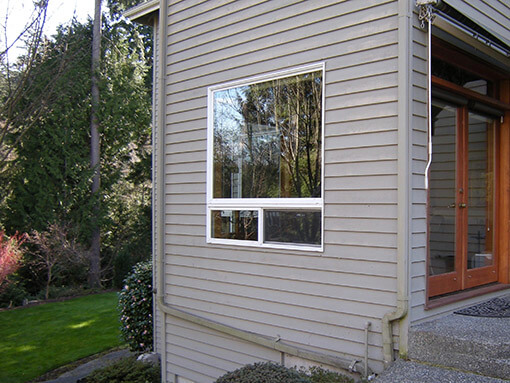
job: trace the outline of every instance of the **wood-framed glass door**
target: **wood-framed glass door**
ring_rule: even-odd
[[[497,281],[497,264],[494,246],[495,158],[495,131],[497,123],[495,119],[470,110],[467,103],[460,99],[457,104],[446,101],[433,98],[432,107],[432,156],[429,171],[429,215],[428,219],[429,253],[429,278],[428,289],[430,297],[467,289]]]

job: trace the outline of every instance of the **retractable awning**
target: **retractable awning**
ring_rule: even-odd
[[[476,1],[476,7],[468,1],[460,0],[441,0],[445,3],[456,10],[467,18],[474,22],[494,36],[510,48],[510,30],[508,29],[510,25],[510,8],[508,5],[504,6],[508,11],[506,14],[501,12],[482,1]]]

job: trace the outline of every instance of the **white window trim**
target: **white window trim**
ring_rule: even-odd
[[[286,70],[274,72],[263,75],[216,85],[208,88],[207,115],[207,187],[206,196],[207,210],[206,219],[206,237],[207,243],[213,244],[230,245],[250,247],[295,250],[311,252],[323,252],[324,248],[324,163],[325,111],[325,63],[321,62]],[[239,87],[316,71],[322,70],[322,96],[321,157],[322,161],[321,168],[321,198],[213,198],[213,177],[214,131],[213,122],[214,92]],[[287,243],[264,242],[264,210],[276,209],[280,210],[307,211],[321,211],[321,245]],[[212,237],[211,210],[249,210],[258,212],[258,240],[254,241],[216,238]]]

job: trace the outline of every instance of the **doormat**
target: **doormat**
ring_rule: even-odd
[[[463,309],[453,312],[456,314],[471,316],[483,317],[504,318],[510,317],[510,295],[502,298],[495,298],[491,300]]]

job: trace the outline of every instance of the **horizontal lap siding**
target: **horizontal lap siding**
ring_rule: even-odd
[[[286,342],[332,355],[360,359],[364,353],[364,325],[367,320],[372,322],[369,344],[370,365],[375,370],[382,369],[381,317],[394,308],[396,295],[397,165],[397,5],[394,1],[335,2],[329,1],[220,1],[170,2],[168,24],[165,178],[166,301],[179,308],[242,329],[281,339]],[[214,85],[317,62],[325,62],[325,163],[324,254],[206,244],[206,194],[207,88]],[[167,321],[167,371],[197,382],[209,382],[225,371],[258,360],[280,360],[278,353],[169,317]]]
[[[166,357],[168,369],[175,375],[184,377],[196,382],[211,382],[226,371],[234,370],[241,364],[270,361],[275,362],[280,362],[280,353],[260,346],[243,342],[219,332],[178,319],[168,317],[167,322],[167,346]]]

